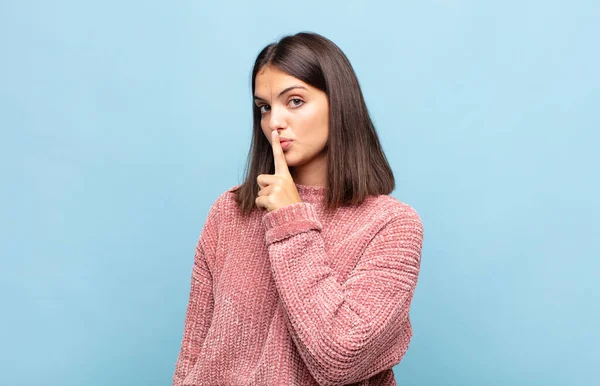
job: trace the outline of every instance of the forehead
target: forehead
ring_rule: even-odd
[[[255,87],[258,92],[279,92],[280,90],[292,85],[300,85],[305,87],[311,90],[311,86],[303,82],[299,79],[284,72],[276,68],[270,67],[265,67],[258,72],[255,79]]]

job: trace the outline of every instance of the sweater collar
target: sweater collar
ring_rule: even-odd
[[[302,200],[306,202],[320,202],[324,199],[326,192],[326,187],[322,186],[300,185],[302,184],[295,183],[298,192]]]

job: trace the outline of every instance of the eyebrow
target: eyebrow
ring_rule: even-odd
[[[280,97],[287,92],[292,90],[295,89],[299,88],[307,90],[307,88],[299,85],[295,85],[288,87],[279,93],[278,98]],[[260,97],[255,95],[254,98],[255,102],[256,100],[267,101]]]

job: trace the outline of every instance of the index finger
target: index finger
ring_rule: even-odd
[[[275,174],[285,174],[289,175],[290,173],[288,167],[280,142],[279,136],[277,131],[272,131],[272,145],[275,167]]]

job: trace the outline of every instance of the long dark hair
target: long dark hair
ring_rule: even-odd
[[[308,32],[301,32],[294,35],[285,36],[275,43],[271,43],[261,50],[255,61],[252,73],[252,98],[255,91],[255,81],[257,73],[267,64],[327,93],[329,105],[329,136],[325,151],[327,151],[327,167],[325,205],[327,209],[350,205],[360,205],[368,195],[390,194],[395,189],[395,181],[393,173],[381,146],[374,126],[368,112],[357,77],[348,59],[338,46],[330,40],[316,33]],[[274,174],[274,162],[271,145],[261,129],[261,112],[253,101],[253,133],[248,162],[246,166],[244,183],[233,190],[236,202],[244,214],[250,214],[253,209],[257,209],[255,201],[260,189],[257,182],[258,174]]]

